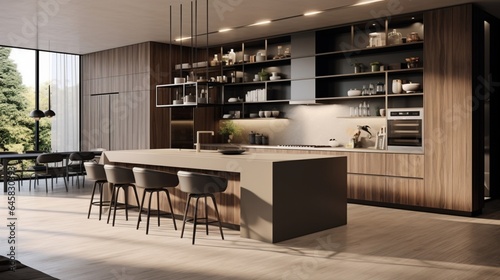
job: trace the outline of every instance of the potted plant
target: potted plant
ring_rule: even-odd
[[[260,79],[260,81],[264,81],[268,80],[269,74],[268,72],[267,72],[263,69],[260,70],[262,71],[258,72],[258,75]]]
[[[241,130],[233,121],[229,120],[228,120],[226,121],[221,122],[219,129],[219,134],[223,135],[226,139],[227,136],[228,142],[229,144],[235,135],[239,135],[241,132]]]
[[[380,62],[372,62],[370,63],[371,67],[371,71],[374,72],[380,71]]]

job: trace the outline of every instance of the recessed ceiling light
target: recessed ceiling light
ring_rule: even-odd
[[[358,1],[356,4],[350,5],[352,6],[356,6],[365,5],[378,2],[385,1],[383,0],[366,0],[362,1]]]
[[[304,16],[308,16],[315,15],[323,12],[321,11],[310,11],[312,12],[308,12],[304,13]]]
[[[260,21],[253,24],[249,25],[250,26],[262,25],[271,23],[271,20],[262,20],[264,21]]]
[[[229,28],[224,28],[222,29],[221,29],[217,32],[227,32],[233,29]]]

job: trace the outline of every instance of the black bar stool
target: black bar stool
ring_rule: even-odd
[[[99,205],[99,220],[101,220],[102,212],[102,206],[110,206],[110,200],[103,201],[103,185],[107,183],[106,172],[105,174],[104,165],[99,164],[92,162],[84,162],[84,166],[87,176],[88,180],[94,181],[90,202],[88,214],[88,219],[90,218],[91,210],[93,205]],[[97,188],[99,192],[99,200],[94,200],[95,193]]]
[[[224,192],[227,187],[227,179],[212,175],[207,174],[183,171],[178,171],[179,187],[181,191],[188,193],[188,201],[187,199],[184,215],[181,236],[182,239],[186,221],[192,221],[194,224],[192,242],[193,245],[195,241],[196,228],[198,220],[204,220],[206,227],[206,234],[208,235],[208,223],[218,222],[219,227],[222,239],[224,239],[223,233],[214,193]],[[207,197],[211,197],[213,203],[217,221],[209,222],[208,217]],[[201,197],[205,198],[205,218],[198,218],[197,214],[198,208],[198,202]],[[194,213],[194,217],[191,219],[187,219],[187,216],[191,198],[196,198]]]
[[[103,166],[105,171],[108,183],[113,184],[111,199],[110,204],[110,209],[108,215],[107,223],[109,223],[111,212],[113,209],[113,221],[112,225],[115,225],[116,210],[123,207],[125,210],[126,219],[128,222],[128,208],[134,208],[139,207],[139,200],[136,188],[135,183],[134,175],[132,169],[107,164]],[[134,192],[136,198],[137,206],[132,206],[132,207],[128,205],[128,188],[132,188]],[[125,199],[124,203],[118,203],[118,198],[120,189],[124,189],[124,195]]]
[[[141,219],[141,215],[144,205],[146,194],[149,193],[147,217],[146,234],[149,232],[149,227],[151,208],[151,202],[152,194],[156,193],[158,205],[157,213],[158,225],[160,227],[160,207],[159,192],[165,192],[168,201],[175,230],[177,230],[177,228],[173,210],[168,188],[175,188],[179,183],[177,175],[165,172],[137,167],[134,167],[133,170],[136,186],[144,189],[140,206],[138,222],[137,223],[137,228],[138,230]]]

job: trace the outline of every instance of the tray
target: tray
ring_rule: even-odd
[[[227,155],[236,155],[244,153],[246,151],[243,149],[218,149],[220,150],[216,150],[220,153]]]

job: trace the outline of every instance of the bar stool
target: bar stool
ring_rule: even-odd
[[[95,158],[95,156],[93,152],[74,152],[69,155],[69,157],[70,163],[67,164],[68,172],[68,176],[71,175],[76,175],[78,189],[80,186],[79,179],[81,175],[83,179],[82,182],[82,187],[84,187],[85,183],[85,173],[84,162],[91,161]],[[73,178],[72,180],[72,186],[73,184]]]
[[[208,235],[208,223],[218,222],[219,227],[222,239],[224,240],[223,233],[214,193],[224,192],[227,187],[227,179],[212,175],[207,174],[183,171],[178,171],[179,187],[182,192],[188,193],[188,198],[185,209],[181,234],[182,239],[186,221],[192,221],[194,224],[192,242],[193,245],[195,242],[196,227],[199,219],[197,215],[199,198],[205,198],[205,218],[199,218],[205,221],[206,233]],[[208,217],[207,197],[211,197],[214,207],[217,221],[209,222]],[[187,220],[187,216],[191,198],[196,198],[194,213],[194,218]]]
[[[173,210],[168,188],[172,188],[177,186],[179,182],[177,175],[160,171],[136,167],[134,167],[133,170],[136,186],[144,189],[140,206],[139,215],[136,229],[139,229],[139,225],[141,220],[141,216],[144,205],[146,194],[149,193],[147,217],[146,234],[149,232],[149,227],[151,208],[151,201],[153,193],[156,193],[157,197],[158,207],[157,212],[158,226],[160,226],[160,206],[159,193],[163,191],[166,193],[174,226],[174,229],[177,230],[177,228]]]
[[[103,185],[108,182],[106,176],[105,170],[104,169],[104,165],[99,164],[92,162],[84,162],[84,166],[87,176],[88,180],[94,181],[90,202],[88,214],[88,219],[90,218],[91,210],[93,205],[99,205],[99,220],[101,220],[102,212],[102,206],[110,206],[110,200],[103,201]],[[99,192],[99,200],[94,201],[94,197],[97,187]]]
[[[112,225],[115,226],[116,209],[122,205],[125,210],[126,219],[128,222],[128,208],[134,208],[139,207],[139,200],[136,188],[135,183],[134,175],[132,169],[107,164],[103,166],[105,171],[108,183],[113,184],[112,193],[110,203],[110,209],[108,213],[108,217],[107,221],[108,225],[109,223],[111,212],[113,209],[113,221]],[[128,204],[128,188],[132,188],[134,192],[136,198],[137,206],[130,207]],[[123,204],[118,203],[118,198],[120,189],[124,189],[124,194],[125,200]]]

